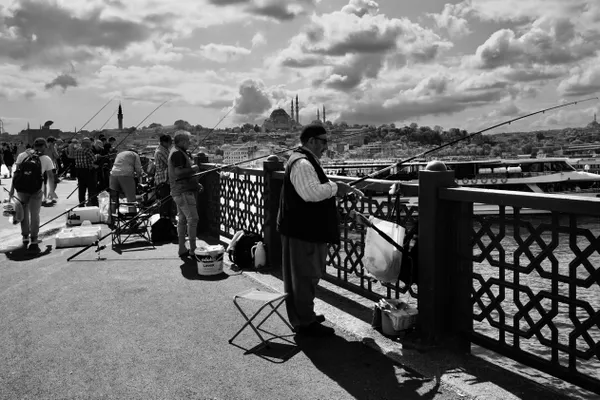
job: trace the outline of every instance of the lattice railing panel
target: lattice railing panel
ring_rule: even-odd
[[[220,192],[220,230],[222,235],[230,238],[239,230],[245,229],[259,233],[263,232],[264,212],[265,206],[263,196],[264,179],[262,170],[249,170],[239,169],[233,172],[229,172],[221,175]]]
[[[350,197],[337,202],[341,218],[341,240],[339,245],[330,245],[327,263],[327,280],[373,299],[384,297],[398,298],[400,294],[410,293],[415,299],[417,295],[416,285],[407,285],[400,280],[393,284],[387,283],[380,283],[369,276],[362,262],[366,232],[365,226],[348,217],[348,213],[352,210],[360,213],[368,217],[372,216],[397,223],[406,229],[405,248],[410,248],[417,231],[417,209],[400,202],[398,196],[363,197],[360,201]],[[403,266],[409,265],[404,259]]]
[[[600,218],[555,213],[542,215],[523,215],[518,208],[509,215],[502,206],[498,216],[474,216],[473,242],[473,281],[472,294],[474,322],[474,336],[491,340],[485,340],[486,347],[507,353],[547,372],[574,382],[600,383]]]

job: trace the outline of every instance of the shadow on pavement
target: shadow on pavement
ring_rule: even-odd
[[[52,247],[51,245],[47,245],[44,251],[40,250],[36,251],[29,250],[22,246],[18,248],[14,249],[7,249],[2,251],[10,261],[28,261],[50,254]]]
[[[299,347],[319,370],[335,381],[354,398],[359,400],[376,399],[432,399],[439,394],[440,381],[427,378],[397,363],[385,356],[359,342],[349,341],[342,337],[336,336],[321,339],[296,336],[296,342]]]
[[[198,275],[198,266],[197,261],[193,260],[189,258],[186,258],[181,266],[180,266],[183,277],[189,280],[214,281],[226,280],[230,276],[224,272],[214,275]]]

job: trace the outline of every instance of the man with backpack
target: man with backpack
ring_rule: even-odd
[[[47,178],[48,189],[49,191],[48,196],[52,198],[56,198],[55,191],[55,183],[53,171],[54,166],[51,159],[44,153],[47,147],[47,141],[43,138],[36,138],[33,147],[19,154],[16,160],[16,168],[9,194],[11,198],[15,197],[16,200],[21,203],[24,213],[24,217],[21,223],[21,231],[23,243],[25,247],[29,246],[29,250],[36,251],[40,251],[38,238],[40,223],[40,212],[42,201],[42,188],[45,175]]]

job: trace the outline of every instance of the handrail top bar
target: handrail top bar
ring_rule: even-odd
[[[451,188],[440,188],[439,193],[440,199],[459,202],[480,203],[507,206],[514,206],[523,208],[538,209],[570,214],[576,214],[594,216],[600,216],[600,198],[597,197],[563,194],[529,193],[517,191],[456,187]]]

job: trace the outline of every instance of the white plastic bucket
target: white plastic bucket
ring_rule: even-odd
[[[223,271],[223,255],[225,250],[222,245],[210,245],[206,247],[200,247],[195,250],[198,268],[198,274],[204,276],[221,274]]]

